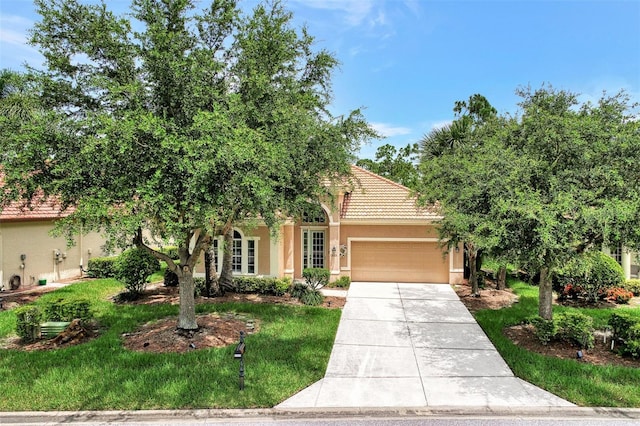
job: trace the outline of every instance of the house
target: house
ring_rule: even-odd
[[[290,220],[282,225],[277,238],[273,238],[266,226],[257,226],[252,229],[235,228],[232,255],[234,274],[301,278],[303,269],[312,267],[330,269],[332,281],[342,276],[348,276],[353,281],[384,281],[438,283],[460,283],[463,278],[463,250],[456,249],[446,253],[440,246],[434,222],[439,217],[433,209],[417,207],[413,196],[408,188],[361,168],[352,165],[353,181],[338,190],[336,206],[322,204],[323,213],[307,217],[297,222]],[[220,238],[214,242],[216,269],[221,271],[222,245]],[[197,266],[196,273],[204,273],[202,262]]]
[[[613,250],[604,247],[603,252],[609,255],[617,261],[621,266],[627,280],[640,278],[640,253],[633,252],[622,247],[619,247]]]
[[[47,202],[35,205],[33,209],[21,209],[19,204],[12,204],[0,211],[0,286],[6,290],[34,286],[40,283],[50,282],[80,276],[82,267],[86,267],[89,258],[105,255],[102,250],[105,240],[101,235],[94,233],[77,236],[73,247],[68,247],[65,237],[51,237],[50,232],[54,226],[54,222],[65,215],[55,203]]]

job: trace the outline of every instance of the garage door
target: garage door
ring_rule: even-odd
[[[351,281],[382,281],[405,282],[449,283],[449,277],[448,258],[442,256],[442,251],[435,242],[392,242],[352,241],[351,246]]]

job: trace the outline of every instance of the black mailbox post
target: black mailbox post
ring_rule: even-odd
[[[243,331],[240,331],[240,340],[234,352],[234,358],[240,360],[239,375],[239,389],[244,391],[244,354],[246,349],[246,345],[244,341],[245,335]]]

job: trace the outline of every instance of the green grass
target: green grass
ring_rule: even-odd
[[[485,310],[477,312],[476,318],[516,376],[581,406],[640,407],[640,368],[612,366],[596,366],[574,360],[549,357],[530,352],[515,345],[502,333],[503,328],[520,323],[526,318],[538,313],[538,289],[520,281],[512,282],[510,286],[520,297],[519,302],[511,307],[498,310]],[[593,317],[596,327],[603,327],[614,309],[579,309],[584,313]],[[575,308],[554,306],[554,313]],[[616,308],[627,309],[640,317],[640,308]]]
[[[56,350],[27,352],[0,349],[0,411],[53,410],[157,409],[271,407],[323,377],[328,361],[340,316],[340,310],[292,306],[233,303],[197,305],[198,313],[231,311],[245,314],[260,321],[260,332],[247,336],[245,391],[238,391],[239,362],[233,358],[234,345],[223,348],[198,350],[182,354],[153,354],[133,352],[123,348],[121,334],[132,331],[148,321],[177,315],[179,307],[168,305],[112,305],[108,297],[122,291],[122,286],[114,280],[97,280],[70,286],[45,295],[37,302],[66,295],[80,295],[92,299],[96,317],[105,330],[100,337],[86,344]],[[0,313],[0,337],[12,334],[15,327],[15,315],[9,310]]]

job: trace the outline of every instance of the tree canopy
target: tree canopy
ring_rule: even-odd
[[[534,91],[528,88],[519,90],[521,112],[515,116],[503,116],[487,122],[475,132],[471,143],[449,155],[425,158],[422,165],[425,176],[424,184],[428,195],[439,200],[446,216],[440,228],[445,236],[472,239],[476,246],[540,273],[540,316],[551,319],[551,277],[560,266],[579,253],[621,244],[631,249],[640,249],[640,184],[638,163],[640,159],[640,127],[636,107],[623,92],[613,96],[604,94],[597,104],[579,103],[576,95],[571,92],[544,87]]]
[[[259,4],[248,15],[238,9],[236,0],[215,0],[201,10],[190,0],[132,0],[131,15],[117,16],[108,10],[106,2],[89,6],[74,0],[35,0],[41,19],[31,32],[31,41],[45,56],[47,70],[30,69],[40,102],[46,111],[46,120],[17,122],[10,131],[2,131],[4,188],[1,201],[32,200],[35,194],[57,197],[64,207],[73,207],[73,214],[58,223],[66,233],[105,229],[112,242],[123,246],[133,243],[151,252],[152,241],[142,239],[142,228],[160,241],[173,240],[179,247],[180,260],[176,262],[159,252],[152,252],[179,276],[181,305],[178,328],[197,329],[193,296],[193,267],[219,226],[248,217],[259,217],[271,228],[284,216],[302,211],[309,202],[327,194],[324,183],[349,173],[349,165],[360,142],[376,135],[357,109],[339,117],[330,114],[331,76],[339,62],[327,50],[315,50],[314,39],[305,29],[292,26],[292,14],[277,0]]]
[[[398,149],[394,145],[386,144],[381,146],[376,150],[375,160],[367,159],[359,159],[356,163],[356,165],[412,189],[415,189],[419,180],[417,166],[417,160],[419,151],[418,144],[413,143]]]

